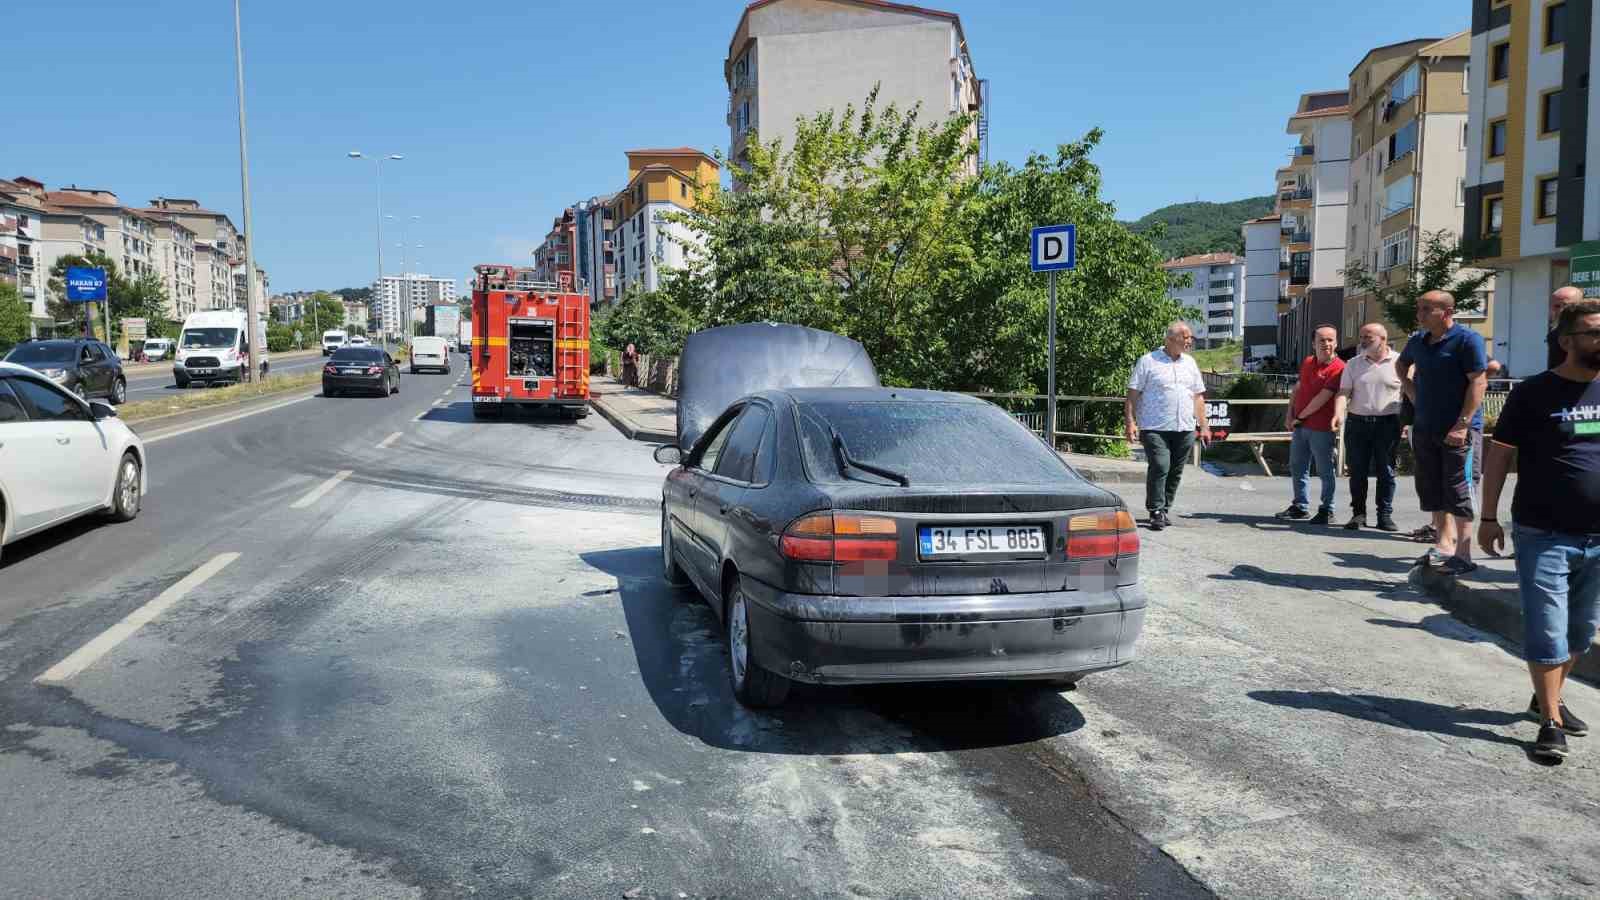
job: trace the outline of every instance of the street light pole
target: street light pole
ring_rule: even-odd
[[[255,290],[253,249],[255,233],[252,224],[248,163],[244,76],[243,72],[240,0],[234,0],[236,51],[236,64],[240,158],[245,252],[246,282],[247,339],[254,352],[250,353],[248,380],[257,381],[260,363],[266,357],[265,335],[259,331],[259,299]]]
[[[376,223],[378,276],[375,282],[372,299],[381,303],[384,277],[382,224],[384,216],[381,170],[384,159],[397,161],[405,158],[400,154],[390,154],[385,156],[374,157],[376,163],[378,202],[376,213]],[[347,157],[353,159],[366,159],[361,151],[349,151]],[[382,338],[385,353],[389,350],[388,331],[383,331]]]

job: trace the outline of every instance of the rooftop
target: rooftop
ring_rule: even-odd
[[[1244,264],[1244,259],[1233,254],[1220,252],[1187,256],[1167,261],[1162,264],[1163,269],[1174,269],[1206,266]]]
[[[849,4],[874,9],[949,20],[953,24],[960,38],[962,51],[968,50],[962,25],[958,15],[951,12],[884,0],[833,0],[838,3]],[[744,27],[750,13],[783,0],[755,0],[746,6],[730,40],[727,64],[730,66],[738,49],[732,45]]]

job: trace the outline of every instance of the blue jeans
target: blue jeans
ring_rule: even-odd
[[[1560,665],[1589,649],[1600,626],[1600,535],[1575,535],[1516,525],[1514,529],[1517,568],[1524,622],[1524,653],[1528,662],[1544,665]]]
[[[1293,489],[1292,507],[1307,511],[1310,480],[1310,468],[1314,457],[1322,488],[1320,510],[1332,513],[1336,483],[1336,471],[1333,464],[1336,433],[1329,431],[1318,431],[1302,426],[1295,427],[1290,450],[1290,466]]]

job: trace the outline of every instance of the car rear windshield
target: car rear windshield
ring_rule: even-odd
[[[19,345],[6,356],[6,361],[32,366],[40,364],[48,364],[71,365],[76,360],[76,345],[69,343],[53,343],[32,342]]]
[[[333,361],[380,362],[384,360],[383,352],[376,348],[364,347],[344,347],[334,352],[330,358]]]
[[[801,447],[807,470],[814,482],[839,483],[853,480],[888,481],[853,468],[847,478],[835,451],[830,427],[839,434],[851,459],[906,476],[912,485],[1001,483],[1022,484],[1058,483],[1069,474],[1064,462],[1033,434],[998,407],[985,403],[867,401],[811,403],[799,405]]]

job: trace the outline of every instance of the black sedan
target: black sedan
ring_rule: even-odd
[[[358,392],[386,396],[399,392],[400,369],[393,357],[380,348],[369,346],[347,346],[336,350],[323,368],[322,377],[323,394],[327,397],[334,397],[347,392]]]
[[[4,360],[34,369],[68,390],[85,399],[104,398],[113,404],[125,403],[127,395],[127,383],[119,357],[111,347],[99,341],[87,339],[50,339],[27,341],[16,346],[5,356]]]
[[[790,325],[719,328],[693,336],[682,357],[679,446],[658,449],[657,460],[677,464],[665,482],[661,523],[663,568],[668,581],[695,585],[726,625],[734,693],[747,706],[781,704],[792,680],[826,684],[983,679],[1035,680],[1067,686],[1085,674],[1131,662],[1147,604],[1137,581],[1139,541],[1133,519],[1118,497],[1085,481],[1044,443],[997,406],[959,394],[874,387],[807,387],[798,385],[876,382],[864,355],[840,362],[854,342]],[[709,421],[697,414],[706,398],[775,380],[774,365],[786,369],[773,388],[744,394]],[[714,374],[696,381],[695,365],[709,366]],[[739,358],[761,361],[741,373]]]

